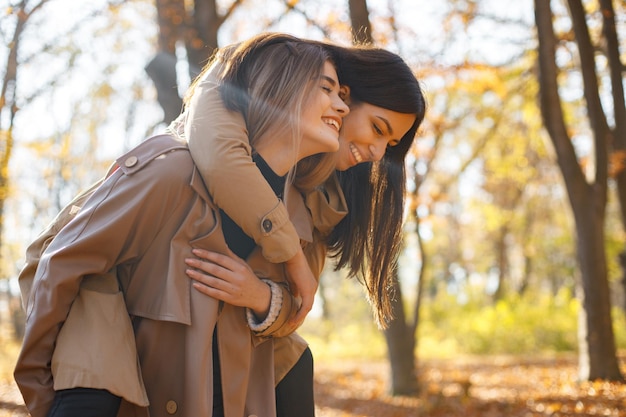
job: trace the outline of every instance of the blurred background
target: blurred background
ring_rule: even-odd
[[[541,355],[563,352],[578,355],[578,376],[583,379],[623,380],[617,354],[626,347],[625,246],[626,202],[626,112],[623,87],[626,26],[626,1],[520,0],[511,3],[497,0],[86,0],[0,0],[0,279],[0,344],[9,358],[19,344],[24,319],[16,283],[26,247],[76,193],[100,177],[115,157],[166,126],[180,111],[180,98],[198,70],[216,48],[264,31],[277,31],[344,44],[371,43],[400,54],[413,68],[427,95],[428,113],[407,163],[409,188],[404,245],[397,272],[396,318],[385,332],[376,328],[359,283],[329,269],[323,276],[315,308],[301,331],[311,343],[317,361],[357,358],[388,361],[389,391],[400,394],[418,391],[419,359],[508,354]]]

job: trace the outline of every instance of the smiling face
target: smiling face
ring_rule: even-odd
[[[395,146],[414,123],[416,118],[414,114],[401,113],[366,103],[360,103],[351,107],[350,114],[345,117],[340,134],[340,144],[337,156],[336,169],[342,171],[362,162],[373,161],[379,161],[383,157],[387,146]]]
[[[339,148],[339,132],[342,125],[342,118],[350,112],[348,107],[339,96],[339,83],[335,68],[328,60],[324,65],[320,79],[314,83],[314,91],[304,105],[301,117],[301,126],[302,140],[300,145],[299,158],[303,158],[315,154],[325,152],[336,152]]]

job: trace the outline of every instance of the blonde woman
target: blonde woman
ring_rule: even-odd
[[[191,256],[193,246],[229,254],[217,208],[207,191],[185,144],[169,134],[147,140],[117,160],[117,168],[98,186],[75,217],[57,233],[41,257],[29,293],[24,341],[14,374],[32,417],[105,415],[204,416],[213,415],[213,386],[212,337],[217,323],[219,340],[233,349],[221,358],[224,416],[271,415],[275,413],[272,340],[251,337],[248,325],[272,327],[284,309],[274,304],[288,298],[285,286],[257,279],[246,289],[251,294],[241,306],[223,304],[192,289],[182,260]],[[279,177],[288,176],[297,160],[322,152],[335,152],[338,148],[338,129],[349,110],[339,97],[339,81],[328,53],[320,45],[266,33],[241,44],[224,57],[224,70],[220,77],[227,104],[244,112],[246,124],[258,126],[250,140],[255,154]],[[118,378],[126,367],[137,367],[135,358],[127,354],[129,333],[117,332],[114,322],[107,328],[109,317],[104,311],[118,311],[109,296],[120,296],[118,289],[100,287],[113,275],[117,277],[132,324],[141,378],[125,380]],[[84,322],[85,315],[67,316],[77,303],[79,292],[90,296],[83,306],[92,322]],[[124,349],[119,357],[109,349],[118,338]],[[146,398],[127,398],[128,393],[141,392],[145,385]],[[107,356],[102,362],[113,368],[101,369],[96,351]],[[63,354],[55,356],[55,344],[65,346]],[[92,308],[95,304],[103,307],[102,314]],[[95,341],[102,341],[103,349]]]

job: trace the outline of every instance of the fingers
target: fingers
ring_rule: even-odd
[[[233,305],[254,308],[261,311],[263,307],[257,307],[261,304],[265,305],[264,300],[259,298],[259,291],[263,291],[267,285],[260,281],[249,266],[239,258],[233,259],[226,255],[201,249],[192,249],[192,253],[199,258],[186,258],[185,262],[189,268],[186,269],[186,273],[193,281],[194,288],[204,294]],[[267,291],[267,297],[269,300],[269,291]]]
[[[195,248],[197,249],[192,249],[192,253],[198,257],[198,262],[208,262],[218,265],[227,270],[235,272],[240,274],[247,273],[250,269],[247,263],[236,255],[229,249],[227,249],[227,254],[223,254],[216,252]],[[197,263],[196,265],[202,265],[201,263]]]
[[[292,319],[285,324],[281,330],[281,335],[287,335],[292,333],[295,332],[302,323],[303,322],[296,322]]]
[[[305,306],[304,301],[305,301],[303,298],[303,303],[297,313],[294,317],[290,319],[288,325],[294,327],[294,329],[300,326],[312,308],[312,302],[309,306],[308,302]]]
[[[305,319],[308,314],[311,310],[313,306],[315,298],[315,294],[317,289],[317,281],[312,281],[314,282],[309,282],[310,286],[307,286],[306,291],[302,291],[301,304],[295,316],[290,319],[288,324],[291,326],[299,327]]]
[[[194,248],[193,252],[202,259],[186,257],[185,262],[190,268],[186,268],[186,273],[190,278],[194,280],[193,286],[202,293],[221,300],[226,301],[230,295],[234,290],[231,280],[233,273],[225,264],[229,264],[229,258],[218,253]]]
[[[224,301],[225,295],[224,293],[212,287],[196,282],[195,282],[191,285],[197,290],[201,293],[208,296],[219,300]]]
[[[229,282],[216,277],[194,269],[189,268],[185,271],[189,277],[201,285],[210,287],[222,292],[232,292],[231,288],[232,286]]]
[[[201,260],[210,262],[232,270],[234,266],[240,265],[237,261],[230,256],[225,255],[217,252],[209,251],[202,249],[192,249],[192,253],[196,256]],[[233,257],[237,258],[234,253],[230,252]]]
[[[190,268],[187,269],[187,272],[191,271],[194,272],[194,280],[196,276],[204,276],[208,275],[210,276],[228,280],[230,275],[232,271],[217,264],[192,258],[186,258],[185,262]]]
[[[187,269],[186,274],[195,281],[192,284],[194,288],[203,294],[222,301],[228,302],[230,298],[230,294],[229,283],[218,278],[213,277],[192,269]]]

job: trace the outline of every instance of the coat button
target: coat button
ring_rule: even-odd
[[[271,220],[267,219],[265,219],[262,223],[263,230],[267,233],[269,233],[272,229],[273,225]]]
[[[124,165],[129,168],[137,164],[138,160],[139,159],[135,156],[130,156],[125,160]]]
[[[177,409],[177,403],[173,400],[169,400],[166,404],[166,409],[167,413],[171,415],[176,413]]]

